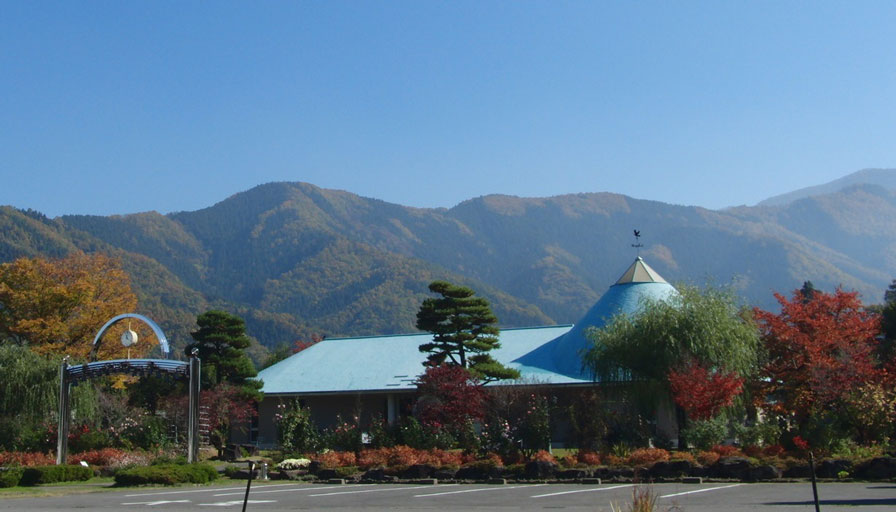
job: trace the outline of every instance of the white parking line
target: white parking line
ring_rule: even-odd
[[[623,484],[625,485],[620,485],[608,487],[596,488],[584,489],[568,491],[564,491],[546,494],[531,496],[531,498],[538,498],[554,496],[577,493],[593,492],[610,490],[615,489],[629,487],[631,487],[635,484]]]
[[[416,498],[439,496],[445,495],[478,492],[489,491],[508,490],[526,487],[527,488],[543,486],[548,484],[533,484],[535,485],[511,486],[501,486],[501,485],[482,488],[443,492],[426,494],[417,495],[413,496]]]
[[[161,500],[163,501],[140,502],[121,503],[125,506],[134,505],[139,505],[154,506],[167,504],[178,503],[190,503],[190,500]]]
[[[327,487],[317,487],[309,485],[302,487],[296,487],[289,489],[281,489],[266,491],[268,490],[251,490],[250,495],[289,492],[293,492],[309,490],[309,491],[322,490],[341,488],[357,487],[362,484],[357,485],[343,485]],[[245,495],[245,487],[241,492],[225,493],[215,494],[212,496],[218,497],[236,495]]]
[[[336,495],[381,492],[398,491],[420,489],[434,487],[431,485],[426,485],[422,486],[393,488],[370,489],[350,491],[341,491],[319,494],[311,494],[307,496],[311,497],[329,496]],[[441,487],[455,486],[459,484],[446,484],[438,486]]]
[[[197,490],[173,491],[164,491],[148,493],[133,494],[125,495],[125,497],[130,497],[153,496],[158,495],[179,494],[194,493],[209,492],[244,489],[245,491],[245,486],[240,487],[224,488],[209,488]],[[269,485],[264,485],[265,488],[270,487],[280,487],[290,485],[297,485],[295,484],[273,484]]]
[[[724,486],[708,488],[701,489],[683,492],[672,494],[665,495],[658,497],[661,499],[679,496],[710,491],[718,490],[723,489],[740,486],[745,484],[739,483],[733,484]]]
[[[244,504],[243,500],[235,500],[233,501],[222,502],[208,503],[200,503],[199,506],[217,506],[226,507]],[[251,504],[255,504],[276,503],[276,500],[249,500],[245,503]]]

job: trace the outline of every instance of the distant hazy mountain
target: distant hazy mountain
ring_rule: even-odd
[[[211,307],[227,308],[245,317],[251,334],[269,348],[313,335],[374,335],[414,331],[415,313],[432,279],[445,279],[471,286],[491,301],[503,326],[526,326],[575,322],[634,260],[632,229],[643,233],[641,255],[669,281],[733,283],[748,303],[767,308],[775,307],[773,291],[788,293],[808,280],[826,291],[839,286],[860,291],[866,302],[877,303],[896,272],[896,192],[878,185],[857,185],[772,206],[743,207],[720,211],[672,205],[607,193],[528,198],[494,195],[472,199],[448,210],[411,208],[301,183],[269,183],[235,195],[207,209],[163,215],[152,212],[121,216],[66,216],[51,220],[36,212],[0,207],[0,260],[8,261],[20,256],[59,256],[76,248],[110,253],[121,258],[132,277],[143,312],[158,320],[177,347],[186,344],[197,313]]]
[[[809,187],[772,197],[759,203],[759,206],[773,206],[785,204],[803,198],[834,193],[850,186],[859,185],[877,185],[892,191],[896,190],[896,169],[864,169],[825,184]]]

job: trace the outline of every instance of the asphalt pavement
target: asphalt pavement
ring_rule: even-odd
[[[605,511],[626,510],[635,492],[649,492],[657,501],[656,511],[680,510],[690,512],[729,511],[736,512],[811,512],[815,510],[810,483],[717,483],[607,484],[597,485],[575,484],[440,484],[432,485],[398,484],[352,484],[340,485],[270,482],[253,482],[246,510],[272,512],[301,510],[320,511],[364,510],[369,511],[424,511],[571,510]],[[246,487],[245,482],[233,481],[228,483],[199,487],[105,489],[99,492],[73,491],[66,495],[47,498],[23,497],[0,497],[0,510],[36,512],[69,510],[116,511],[166,511],[175,512],[219,510],[242,510]],[[896,511],[896,483],[819,483],[820,509],[871,512]]]

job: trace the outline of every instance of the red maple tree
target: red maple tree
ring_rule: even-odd
[[[433,426],[445,426],[451,428],[460,428],[469,420],[481,420],[484,416],[485,393],[478,381],[465,368],[455,365],[429,366],[416,384],[420,395],[418,402],[418,415],[422,423]]]
[[[882,375],[874,357],[880,325],[880,316],[865,309],[855,292],[846,292],[838,288],[833,294],[816,291],[808,298],[797,289],[790,300],[779,294],[774,294],[781,306],[781,313],[775,314],[759,309],[754,310],[767,356],[759,386],[768,408],[780,414],[793,414],[800,423],[814,411],[829,408],[846,400],[849,394],[865,384],[878,380]]]
[[[712,418],[723,408],[731,404],[736,396],[742,392],[744,379],[735,372],[727,372],[723,370],[712,370],[705,367],[695,360],[690,360],[682,367],[676,370],[670,370],[667,376],[673,400],[687,413],[688,417],[697,420],[706,420]]]

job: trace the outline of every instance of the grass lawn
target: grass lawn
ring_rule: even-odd
[[[68,495],[75,493],[83,493],[98,492],[109,489],[113,489],[114,481],[113,477],[94,477],[87,481],[69,482],[63,482],[54,484],[30,486],[19,486],[7,488],[0,488],[0,499],[6,498],[25,497],[50,497]]]

